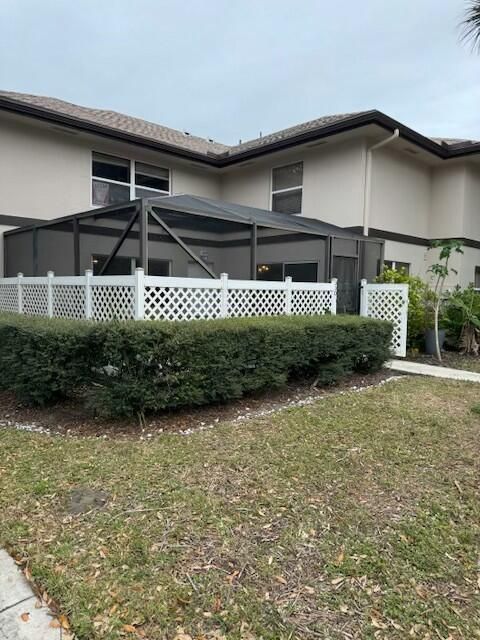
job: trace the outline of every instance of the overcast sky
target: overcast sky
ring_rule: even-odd
[[[464,0],[346,0],[334,2],[315,0],[0,0],[0,88],[52,96],[85,105],[116,110],[227,143],[234,143],[324,115],[377,108],[428,136],[480,138],[480,56],[459,42],[459,23],[466,6]]]

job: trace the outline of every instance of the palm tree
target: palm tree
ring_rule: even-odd
[[[480,0],[469,0],[465,18],[461,23],[462,33],[461,37],[462,41],[471,43],[473,49],[480,52]]]

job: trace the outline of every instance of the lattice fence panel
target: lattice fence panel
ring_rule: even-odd
[[[0,311],[14,312],[18,312],[18,288],[16,284],[5,283],[7,284],[0,284]]]
[[[285,290],[278,290],[274,289],[268,290],[242,289],[233,289],[228,291],[228,317],[268,316],[283,315],[286,311],[286,295]]]
[[[134,319],[135,315],[135,290],[133,286],[128,286],[116,285],[112,286],[104,285],[96,285],[92,287],[92,319],[99,321],[106,321],[115,319],[122,320]]]
[[[294,315],[312,315],[330,313],[332,309],[332,305],[334,292],[329,290],[315,290],[311,291],[305,290],[292,290],[291,307],[291,313]]]
[[[48,316],[48,288],[46,284],[22,284],[22,305],[23,313],[27,315],[33,315]]]
[[[144,315],[145,319],[164,320],[214,319],[220,317],[221,305],[221,294],[220,289],[175,287],[163,287],[145,286],[145,302]]]
[[[85,286],[81,284],[77,285],[59,284],[54,284],[52,287],[53,317],[58,317],[76,319],[85,319]]]
[[[367,299],[367,311],[366,316],[389,321],[393,324],[392,344],[392,348],[395,354],[401,356],[406,356],[407,319],[408,305],[408,288],[399,286],[396,290],[392,287],[387,289],[380,285],[367,285],[366,291]]]

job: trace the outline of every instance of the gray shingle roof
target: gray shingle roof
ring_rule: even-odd
[[[291,138],[306,132],[324,127],[364,114],[369,113],[368,111],[355,112],[342,114],[330,115],[325,116],[309,121],[269,134],[263,136],[234,146],[229,149],[229,155],[233,155],[247,150],[254,149],[286,139]]]
[[[435,137],[430,139],[439,144],[445,144],[449,146],[460,145],[464,146],[478,143],[478,141],[469,139],[449,138],[441,137],[443,138]]]
[[[349,122],[359,118],[365,122],[369,117],[390,121],[386,126],[403,126],[381,113],[373,110],[323,116],[319,118],[306,122],[232,146],[194,135],[114,111],[85,107],[54,98],[8,91],[0,91],[0,100],[20,109],[22,105],[44,112],[47,117],[67,117],[71,120],[67,124],[72,124],[71,119],[78,120],[79,127],[83,122],[85,127],[100,127],[102,131],[113,136],[117,133],[135,137],[135,141],[165,145],[165,151],[169,146],[173,152],[177,149],[185,153],[189,152],[219,161],[241,159],[243,154],[257,151],[261,153],[263,148],[290,140],[294,143],[297,137],[324,129],[337,124],[348,126]],[[439,146],[433,151],[438,153],[442,149],[453,154],[477,146],[479,141],[447,138],[426,138],[408,129],[406,135],[411,135]]]
[[[209,152],[217,154],[228,151],[228,146],[193,135],[187,135],[183,132],[134,117],[113,111],[84,107],[55,98],[5,91],[0,91],[0,96],[16,102],[24,103],[53,112],[70,116],[75,118],[139,136],[147,139],[165,143],[185,149],[205,154]]]
[[[232,146],[227,145],[183,132],[114,111],[85,107],[55,98],[7,91],[0,91],[0,97],[16,102],[22,103],[52,112],[72,117],[84,121],[104,126],[114,130],[130,133],[143,138],[172,145],[184,149],[199,153],[226,156],[233,156],[238,153],[252,149],[259,148],[275,142],[293,137],[302,133],[342,121],[367,112],[360,112],[325,116]]]

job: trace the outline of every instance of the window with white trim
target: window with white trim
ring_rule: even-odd
[[[318,278],[318,262],[299,262],[297,263],[263,263],[257,264],[257,280],[283,281],[286,277],[290,276],[293,281],[302,282],[317,282]]]
[[[398,261],[384,260],[384,268],[387,269],[392,269],[397,271],[401,271],[402,270],[408,275],[410,271],[410,263],[402,262]]]
[[[169,179],[169,170],[140,162],[135,162],[135,198],[159,195],[168,195],[170,190]]]
[[[271,210],[277,212],[291,214],[300,214],[302,210],[303,172],[303,162],[299,162],[284,166],[272,169],[272,189]]]
[[[100,153],[92,152],[92,206],[106,206],[112,204],[116,204],[141,197],[152,197],[170,194],[170,173],[169,169],[127,159]]]

